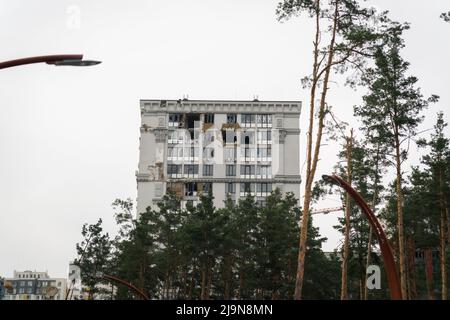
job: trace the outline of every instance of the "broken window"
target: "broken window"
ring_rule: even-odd
[[[224,143],[236,143],[237,141],[237,136],[235,130],[229,129],[222,129],[222,139]]]
[[[200,114],[190,113],[191,114],[186,114],[186,124],[188,129],[193,129],[196,127],[195,123],[200,121]],[[197,126],[198,128],[198,125]]]
[[[180,127],[182,127],[183,119],[183,115],[178,113],[173,113],[169,114],[169,126]]]
[[[197,183],[195,182],[189,182],[185,184],[185,196],[196,196],[197,194]]]
[[[227,114],[227,124],[235,124],[237,121],[237,115],[235,114]]]
[[[212,194],[212,182],[207,182],[203,183],[203,193],[208,194]]]
[[[212,113],[208,113],[204,114],[204,123],[212,123],[210,124],[214,123],[214,114]]]

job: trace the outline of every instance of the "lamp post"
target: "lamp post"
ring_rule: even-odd
[[[102,61],[88,60],[83,60],[83,54],[63,54],[61,55],[51,55],[30,57],[13,60],[8,61],[0,62],[0,69],[3,69],[22,65],[40,63],[44,63],[57,66],[90,66],[99,64]]]
[[[323,175],[322,178],[326,181],[342,188],[352,197],[360,208],[361,208],[373,229],[373,230],[376,235],[379,242],[385,268],[388,283],[390,291],[391,299],[396,300],[401,300],[402,298],[400,283],[392,251],[381,225],[375,215],[359,193],[349,184],[345,180],[334,174],[330,175]]]

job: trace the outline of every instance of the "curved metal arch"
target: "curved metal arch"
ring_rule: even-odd
[[[362,197],[353,187],[340,177],[334,174],[330,175],[323,175],[322,178],[326,181],[330,182],[344,189],[355,201],[362,210],[371,225],[376,236],[379,242],[385,268],[386,275],[390,291],[391,299],[396,300],[401,300],[402,298],[401,288],[395,262],[392,251],[382,227],[378,220],[368,205]]]
[[[139,296],[144,300],[150,300],[148,296],[141,290],[132,284],[125,281],[125,280],[118,278],[114,276],[108,275],[102,275],[102,279],[103,278],[106,280],[122,284],[129,288],[131,291]]]

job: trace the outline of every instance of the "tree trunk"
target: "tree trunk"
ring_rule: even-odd
[[[405,245],[404,236],[403,213],[403,196],[402,185],[401,162],[401,158],[399,138],[398,130],[396,128],[395,133],[395,143],[396,173],[397,183],[396,181],[397,204],[397,223],[399,259],[400,272],[401,290],[403,299],[407,299],[407,282],[406,271],[405,252],[404,243]]]
[[[433,271],[432,250],[433,249],[428,248],[424,251],[425,269],[426,282],[428,298],[430,300],[434,300],[434,295],[433,291],[434,291]]]
[[[442,211],[441,215],[440,232],[440,254],[441,276],[441,299],[443,300],[447,300],[447,280],[446,259],[446,241],[445,230],[446,226],[445,221],[445,215]]]
[[[415,264],[415,246],[413,237],[407,237],[408,255],[408,268],[410,277],[409,278],[409,295],[410,299],[416,299],[417,297],[416,279]]]
[[[369,233],[368,244],[366,262],[366,271],[365,275],[364,292],[364,300],[368,300],[368,295],[367,276],[367,271],[370,265],[371,261],[371,246],[373,235],[372,225],[369,228]]]
[[[318,124],[318,128],[314,151],[314,156],[312,159],[312,141],[314,113],[315,88],[317,84],[318,68],[317,62],[318,54],[318,44],[320,35],[319,18],[319,1],[317,1],[318,10],[316,16],[316,41],[314,44],[315,48],[314,57],[315,55],[313,73],[313,84],[311,90],[310,115],[307,142],[307,148],[306,152],[307,160],[306,176],[304,200],[302,210],[302,215],[300,236],[299,243],[298,266],[297,268],[294,298],[299,301],[302,297],[302,291],[304,276],[306,249],[307,233],[308,222],[310,213],[310,207],[312,186],[317,166],[324,123],[325,108],[328,85],[334,54],[334,50],[336,35],[338,16],[338,5],[339,1],[336,1],[335,7],[333,29],[329,48],[328,57],[324,79],[320,103]]]
[[[348,300],[348,289],[347,278],[348,268],[349,246],[350,223],[351,203],[351,199],[350,195],[346,192],[345,218],[345,227],[344,242],[343,255],[341,275],[341,300]],[[349,138],[346,138],[346,143],[347,177],[347,181],[351,186],[352,180],[352,164],[351,166],[352,154],[353,128],[352,128]]]
[[[231,296],[231,288],[232,268],[232,258],[231,254],[226,258],[226,263],[224,272],[225,272],[224,294],[224,299],[226,300],[230,300]]]
[[[206,270],[207,268],[204,263],[203,266],[201,268],[201,293],[200,298],[201,300],[205,300],[206,292],[207,278],[207,274]]]
[[[439,192],[440,214],[440,258],[441,280],[441,300],[447,300],[447,279],[446,256],[446,213],[445,198],[443,190],[443,173],[441,167],[439,170]]]

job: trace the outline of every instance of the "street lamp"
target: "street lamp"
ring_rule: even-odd
[[[375,215],[360,194],[348,183],[337,175],[333,174],[334,175],[322,175],[323,180],[342,188],[352,197],[360,208],[361,208],[373,229],[379,242],[382,255],[391,296],[393,300],[402,300],[402,293],[400,287],[400,283],[392,251],[382,227]]]
[[[22,65],[38,63],[44,63],[53,65],[58,66],[90,66],[99,64],[102,61],[88,60],[83,60],[83,54],[65,54],[63,55],[51,55],[31,57],[13,60],[2,62],[0,62],[0,69],[3,69]]]

